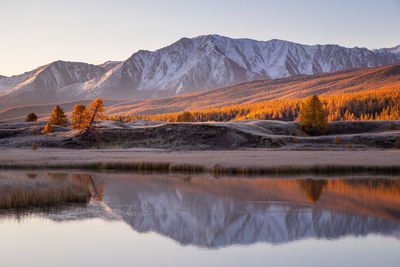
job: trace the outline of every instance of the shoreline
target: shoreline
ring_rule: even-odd
[[[229,151],[225,150],[209,151],[172,151],[157,149],[119,149],[87,150],[47,149],[36,150],[24,149],[5,149],[0,152],[0,169],[66,169],[130,171],[135,172],[182,173],[202,173],[240,175],[273,174],[351,174],[369,172],[383,174],[400,174],[400,150],[375,150],[353,151],[324,151],[262,150],[241,150]]]

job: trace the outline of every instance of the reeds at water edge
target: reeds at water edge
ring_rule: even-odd
[[[75,182],[70,179],[53,180],[45,176],[26,175],[26,177],[21,176],[9,177],[0,176],[0,209],[39,208],[43,208],[61,205],[69,203],[86,202],[90,199],[91,192],[87,184]]]

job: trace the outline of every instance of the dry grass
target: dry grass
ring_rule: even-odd
[[[215,175],[239,175],[243,176],[260,175],[267,175],[271,174],[278,175],[288,175],[309,174],[328,175],[335,174],[350,175],[360,173],[389,174],[400,174],[400,165],[382,166],[346,165],[321,165],[291,166],[287,165],[268,167],[234,167],[218,165],[218,164],[208,166],[204,165],[188,164],[177,164],[165,162],[85,162],[83,163],[41,164],[30,163],[25,165],[8,163],[9,164],[0,164],[0,169],[72,169],[107,171],[109,170],[116,171],[125,171],[139,173],[207,173]]]
[[[70,179],[64,180],[53,180],[43,176],[37,176],[30,174],[25,177],[21,176],[9,177],[10,176],[4,177],[0,175],[0,209],[23,208],[31,208],[35,207],[39,208],[43,208],[75,202],[87,202],[90,196],[90,190],[86,184],[74,182]]]

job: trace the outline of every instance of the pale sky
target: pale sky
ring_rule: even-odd
[[[400,0],[303,0],[195,0],[167,0],[163,1],[149,0],[141,1],[133,0],[0,0],[0,74],[9,76],[22,73],[56,60],[76,61],[99,64],[109,60],[124,60],[139,49],[154,50],[170,44],[183,37],[193,37],[206,34],[217,34],[234,38],[250,38],[259,40],[282,39],[304,44],[337,44],[348,47],[357,46],[371,48],[393,47],[400,44]]]

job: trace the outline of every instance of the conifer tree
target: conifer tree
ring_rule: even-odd
[[[193,122],[193,114],[191,112],[187,111],[184,112],[178,115],[176,121],[179,122]]]
[[[311,135],[323,134],[327,131],[328,127],[327,118],[327,113],[324,109],[321,102],[318,97],[318,96],[314,95],[309,97],[302,106],[299,113],[299,119],[300,123],[299,125],[302,130]]]
[[[88,109],[90,116],[88,127],[91,127],[92,124],[95,119],[103,119],[104,117],[104,103],[103,99],[98,98],[98,99],[93,100]]]
[[[43,131],[44,134],[49,133],[53,131],[51,124],[50,125],[48,121]]]
[[[49,119],[48,124],[53,125],[57,125],[67,127],[68,125],[68,121],[67,117],[64,112],[62,108],[61,108],[57,105],[52,111],[52,113]]]
[[[72,113],[71,124],[71,128],[78,129],[83,129],[89,126],[89,123],[91,118],[90,114],[85,105],[81,104],[76,104],[78,105],[75,105],[73,110]]]
[[[37,121],[37,115],[35,113],[31,113],[27,115],[25,122],[33,122]]]

